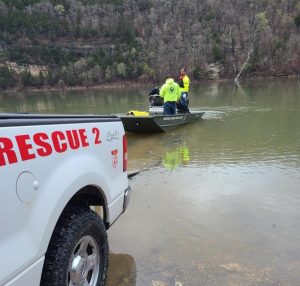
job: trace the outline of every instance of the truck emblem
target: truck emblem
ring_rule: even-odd
[[[116,131],[112,133],[109,131],[107,133],[106,137],[106,141],[109,141],[110,142],[114,140],[118,140],[119,138],[119,133],[117,131],[116,129]]]
[[[111,150],[112,158],[112,165],[115,169],[117,167],[118,163],[118,151],[117,149],[112,151]]]

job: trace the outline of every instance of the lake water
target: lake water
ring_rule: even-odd
[[[300,90],[300,83],[296,80],[281,79],[244,82],[241,89],[234,88],[232,83],[209,83],[193,86],[190,92],[191,109],[206,111],[203,120],[174,130],[170,132],[152,135],[140,135],[128,134],[130,172],[141,171],[129,181],[133,189],[132,199],[127,212],[108,230],[111,252],[108,285],[137,286],[223,285],[228,286],[260,285],[265,286],[278,285],[300,285]],[[147,110],[147,93],[153,86],[146,86],[142,88],[135,88],[58,92],[0,93],[0,111],[11,112],[65,113],[84,113],[107,114],[123,113],[132,109]]]

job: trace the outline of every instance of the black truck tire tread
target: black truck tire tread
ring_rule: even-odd
[[[45,259],[40,286],[66,286],[66,275],[70,257],[74,247],[83,235],[92,235],[97,241],[99,246],[101,263],[100,266],[99,278],[96,286],[105,286],[108,267],[108,255],[109,251],[107,235],[103,222],[97,214],[88,208],[76,206],[70,206],[72,207],[67,207],[59,219],[51,238],[45,257]]]

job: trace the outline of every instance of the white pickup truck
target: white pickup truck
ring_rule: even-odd
[[[12,114],[0,114],[0,264],[0,285],[13,286],[73,286],[77,285],[92,286],[105,285],[108,264],[108,243],[106,231],[125,210],[128,204],[131,190],[128,184],[127,171],[127,144],[124,129],[120,119],[114,116],[79,116]]]

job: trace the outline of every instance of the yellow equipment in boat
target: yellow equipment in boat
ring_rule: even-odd
[[[129,115],[140,116],[149,116],[149,112],[134,110],[130,110],[127,114]]]

